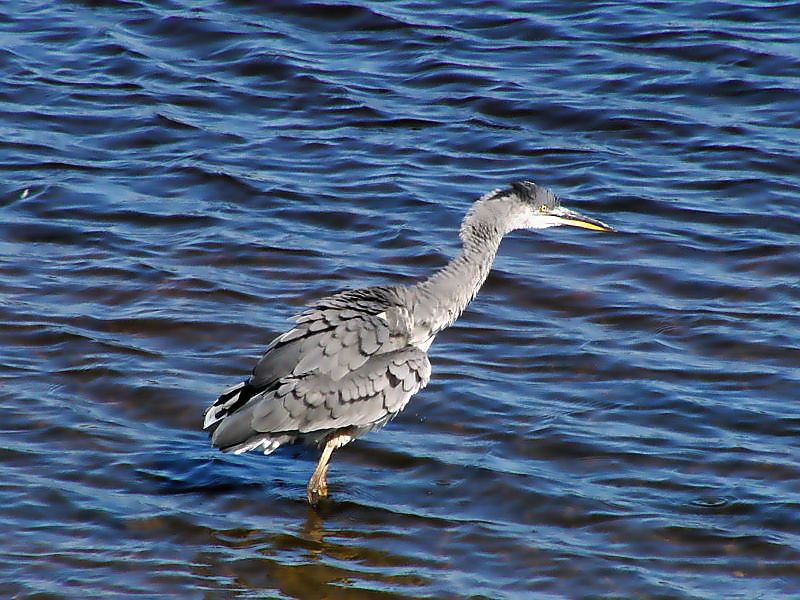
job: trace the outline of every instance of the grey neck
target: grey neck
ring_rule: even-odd
[[[428,329],[431,335],[434,335],[454,322],[481,288],[490,271],[504,232],[497,228],[479,223],[465,222],[461,235],[463,242],[462,249],[458,256],[442,269],[427,279],[412,287],[411,292],[415,299],[414,306],[414,320],[417,328]]]

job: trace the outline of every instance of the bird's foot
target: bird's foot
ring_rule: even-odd
[[[319,480],[312,478],[309,482],[307,489],[307,498],[310,505],[315,506],[323,499],[327,498],[328,492],[327,482],[323,479]]]

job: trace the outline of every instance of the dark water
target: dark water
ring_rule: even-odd
[[[86,0],[69,2],[13,1],[0,5],[0,295],[2,406],[0,449],[0,597],[363,598],[412,597],[561,598],[800,598],[800,40],[799,2],[515,2],[314,4],[223,1]],[[389,427],[337,452],[331,472],[333,501],[315,513],[303,500],[315,453],[289,447],[272,456],[224,456],[211,449],[200,427],[204,406],[247,373],[263,347],[306,302],[341,288],[415,280],[443,264],[457,250],[456,228],[466,208],[478,195],[522,177],[554,187],[567,204],[615,225],[616,236],[564,229],[516,234],[504,242],[495,269],[474,305],[432,346],[433,381]]]

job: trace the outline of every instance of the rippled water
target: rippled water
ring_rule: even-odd
[[[575,3],[571,2],[351,3],[95,0],[52,3],[21,1],[0,5],[0,217],[2,432],[0,447],[0,595],[7,597],[433,597],[782,598],[800,595],[800,270],[800,51],[800,4],[795,2]],[[247,373],[265,345],[305,303],[341,288],[416,280],[443,264],[457,249],[456,229],[465,209],[482,193],[523,177],[551,186],[571,206],[615,225],[616,236],[564,229],[515,234],[504,242],[493,273],[472,308],[432,346],[433,381],[389,427],[337,452],[331,471],[332,501],[315,511],[303,499],[316,454],[291,446],[270,457],[221,455],[199,430],[205,405]]]

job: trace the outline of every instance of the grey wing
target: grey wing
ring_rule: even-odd
[[[275,339],[254,369],[250,382],[257,387],[263,387],[286,375],[299,375],[310,372],[329,373],[334,380],[338,380],[348,372],[357,369],[372,355],[398,349],[407,344],[410,327],[408,312],[392,294],[393,288],[370,288],[345,292],[326,298],[295,318],[296,327]]]
[[[343,429],[355,437],[383,425],[404,408],[411,396],[427,385],[430,375],[430,364],[426,354],[420,349],[410,347],[374,356],[357,369],[336,380],[325,374],[283,377],[274,388],[249,402],[245,407],[224,420],[214,432],[212,441],[215,446],[228,450],[250,449],[263,442],[266,449],[271,439],[290,439],[302,437],[320,440],[331,431]]]
[[[283,378],[314,374],[327,376],[335,382],[363,366],[371,356],[399,350],[407,345],[411,327],[409,313],[402,305],[394,288],[366,288],[342,293],[326,298],[295,318],[296,326],[273,341],[255,367],[249,380],[229,389],[206,411],[204,429],[212,428],[276,385]]]

